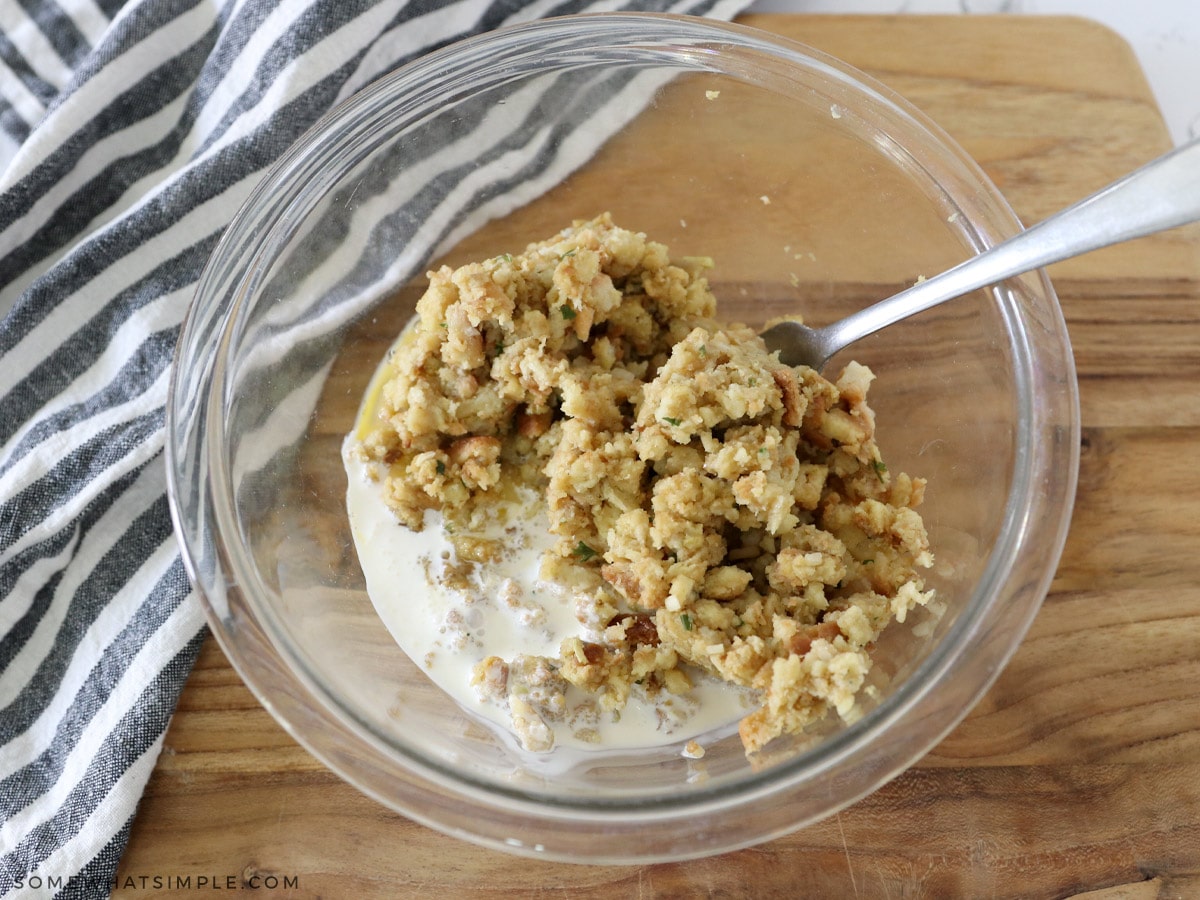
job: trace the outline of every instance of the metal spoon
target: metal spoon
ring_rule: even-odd
[[[1092,250],[1200,220],[1200,141],[1193,141],[1157,159],[1090,196],[963,263],[830,325],[815,329],[795,322],[781,322],[761,333],[769,351],[779,350],[781,361],[788,365],[806,365],[820,371],[834,354],[858,340],[896,322],[974,290]]]

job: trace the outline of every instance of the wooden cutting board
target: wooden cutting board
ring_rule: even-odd
[[[697,862],[634,867],[573,866],[520,859],[445,837],[394,814],[342,782],[292,741],[252,697],[210,637],[183,694],[133,826],[115,896],[149,896],[155,876],[191,876],[278,885],[257,895],[312,897],[702,896],[743,897],[1064,897],[1141,898],[1200,895],[1200,231],[1194,227],[1089,255],[1050,270],[1069,323],[1079,369],[1084,427],[1080,487],[1071,534],[1050,595],[1017,655],[974,712],[922,762],[884,788],[830,820],[759,847]],[[1169,136],[1131,50],[1114,34],[1082,19],[1037,18],[754,16],[742,21],[804,41],[873,74],[930,114],[982,164],[1026,223],[1037,220],[1168,149]]]

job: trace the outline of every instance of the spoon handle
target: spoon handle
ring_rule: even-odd
[[[834,351],[891,324],[946,301],[1013,276],[1096,249],[1200,220],[1200,141],[1194,141],[1172,151],[1084,199],[986,251],[942,273],[822,329],[827,347]]]

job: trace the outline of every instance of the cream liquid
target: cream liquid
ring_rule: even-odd
[[[473,666],[491,655],[507,660],[522,654],[557,658],[561,642],[567,637],[598,638],[575,615],[581,599],[565,588],[539,578],[541,556],[553,543],[543,508],[532,490],[510,503],[505,522],[478,536],[501,540],[506,550],[499,562],[476,566],[466,590],[449,589],[442,581],[448,567],[455,564],[455,551],[444,531],[439,513],[427,511],[422,532],[414,532],[397,521],[382,499],[383,464],[360,460],[353,450],[373,412],[386,362],[365,398],[356,429],[343,444],[343,460],[348,476],[347,507],[351,531],[373,606],[400,648],[441,688],[468,711],[511,734],[509,710],[481,696],[471,684]],[[570,748],[595,752],[625,751],[686,743],[703,735],[713,740],[731,733],[754,704],[747,692],[699,672],[688,695],[674,696],[664,691],[652,699],[636,684],[619,715],[595,711],[594,698],[573,687],[568,690],[568,713],[560,720],[545,723],[554,731],[554,751]]]

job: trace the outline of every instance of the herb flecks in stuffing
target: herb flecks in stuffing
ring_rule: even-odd
[[[871,666],[870,648],[887,625],[930,599],[918,571],[933,562],[918,507],[925,482],[888,471],[875,440],[875,418],[865,399],[873,374],[853,362],[832,382],[809,368],[784,366],[746,326],[718,323],[705,258],[671,259],[666,246],[616,226],[606,213],[525,249],[459,268],[437,269],[395,356],[376,425],[361,445],[366,456],[391,466],[383,485],[386,501],[403,523],[419,531],[426,509],[441,510],[448,522],[499,495],[509,482],[541,489],[557,545],[543,565],[543,575],[590,585],[595,641],[568,639],[556,658],[520,662],[595,694],[600,709],[619,713],[636,683],[648,691],[686,692],[699,670],[758,691],[762,703],[740,723],[746,751],[757,751],[777,736],[797,733],[831,711],[851,720]]]

